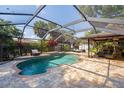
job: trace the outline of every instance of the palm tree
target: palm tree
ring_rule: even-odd
[[[1,35],[5,35],[15,37],[19,37],[21,34],[21,30],[17,28],[15,28],[17,27],[13,25],[9,25],[7,26],[0,26],[0,33]],[[6,21],[2,19],[0,19],[0,25],[6,25],[12,23],[10,21]]]
[[[46,23],[42,21],[36,21],[34,24],[34,28],[33,28],[36,35],[42,38],[43,36],[47,31],[56,27],[56,24],[49,23],[51,22]]]
[[[43,21],[37,21],[34,23],[34,28],[33,28],[36,35],[40,37],[42,37],[44,33],[44,32],[47,32],[44,30],[43,29],[45,29],[48,30],[48,27],[47,24],[44,22]],[[41,30],[42,29],[42,30]]]

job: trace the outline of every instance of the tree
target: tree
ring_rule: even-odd
[[[46,23],[42,21],[36,21],[34,24],[34,31],[36,35],[42,38],[43,36],[46,32],[47,31],[56,27],[56,24],[50,23],[51,22]],[[43,31],[43,29],[44,29],[44,30]]]
[[[12,25],[7,25],[9,26],[0,26],[0,35],[2,35],[2,37],[0,37],[1,39],[1,44],[4,43],[4,44],[8,44],[11,42],[12,44],[13,41],[12,37],[19,37],[21,34],[21,30],[17,29],[16,26]],[[11,23],[11,22],[3,20],[4,19],[0,19],[0,24],[2,24],[2,25]],[[2,42],[3,39],[4,42]],[[10,45],[11,45],[11,44],[10,44]]]
[[[88,5],[82,5],[84,6],[80,5],[79,7],[82,12],[91,17],[96,17],[97,13],[96,15],[96,11],[93,10],[95,9],[94,6]]]
[[[102,17],[114,18],[117,17],[124,17],[124,6],[120,5],[98,5],[100,6],[95,5],[97,6],[87,5],[85,6],[79,6],[80,10],[87,15],[91,17],[91,16],[94,17],[99,17],[97,16]]]
[[[7,25],[9,26],[0,26],[0,61],[2,61],[3,57],[5,57],[9,56],[10,52],[13,52],[15,48],[15,44],[16,44],[14,40],[13,41],[13,37],[19,37],[21,34],[21,30],[17,29],[16,26],[12,25]],[[11,23],[11,22],[3,20],[4,19],[0,19],[0,24],[2,25],[6,25]],[[13,54],[14,56],[14,53]]]
[[[88,5],[84,6],[79,6],[80,10],[86,15],[91,17],[95,17],[110,18],[118,18],[123,19],[124,17],[124,6],[120,5],[101,5],[97,6]],[[93,34],[95,34],[94,31],[89,31],[91,32],[86,32],[85,35],[87,36]],[[116,26],[116,28],[118,27],[114,24],[115,25],[111,25],[111,29],[112,28]],[[101,31],[96,32],[98,33]]]
[[[48,23],[46,23],[42,21],[37,21],[34,23],[34,31],[36,35],[38,36],[41,38],[46,34],[46,32],[52,29],[56,28],[57,25],[49,22]],[[47,39],[49,39],[50,41],[47,42],[47,41],[44,40],[41,41],[41,45],[40,45],[42,49],[41,49],[41,51],[48,51],[49,46],[52,46],[53,42],[51,42],[51,39],[54,38],[52,37],[51,33],[47,35]],[[44,29],[44,30],[43,29]],[[56,42],[55,42],[56,43]],[[56,44],[55,45],[56,45]],[[53,46],[54,46],[54,45]]]
[[[46,23],[42,21],[36,21],[34,24],[34,28],[33,28],[36,35],[42,38],[43,35],[46,31],[47,29],[48,31],[48,27],[47,23]],[[40,30],[42,29],[46,29],[46,30]]]
[[[47,26],[48,24],[48,27],[49,30],[56,28],[57,26],[58,25],[48,22]]]
[[[124,17],[124,6],[120,5],[103,5],[101,6],[95,6],[95,7],[94,11],[95,10],[98,16],[99,15],[102,17],[115,18],[120,17]]]

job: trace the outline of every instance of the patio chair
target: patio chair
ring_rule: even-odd
[[[33,49],[32,51],[31,49],[31,55],[36,56],[40,55],[41,54],[37,49]]]

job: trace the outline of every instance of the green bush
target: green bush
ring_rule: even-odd
[[[30,48],[33,49],[37,49],[42,52],[46,52],[50,49],[48,49],[48,45],[47,41],[41,40],[43,41],[31,42],[30,44]]]
[[[95,44],[91,50],[90,51],[96,54],[96,53],[101,52],[104,50],[112,50],[114,46],[118,46],[113,43],[115,42],[109,41],[102,41],[95,43]]]
[[[30,45],[31,50],[32,49],[36,49],[40,50],[41,45],[40,44],[39,42],[31,42]]]
[[[44,52],[48,52],[49,51],[48,42],[49,41],[45,41],[44,40],[40,41],[41,43],[41,51]]]
[[[69,51],[70,50],[70,46],[68,44],[64,44],[63,48],[65,52],[66,51]]]

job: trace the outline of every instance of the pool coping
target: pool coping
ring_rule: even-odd
[[[15,71],[14,76],[21,78],[33,78],[45,75],[51,73],[53,68],[48,68],[47,71],[48,72],[42,73],[41,73],[33,75],[21,75],[18,73],[22,71],[17,67],[17,63],[18,64],[27,60],[28,60],[30,59],[26,59],[22,61],[20,61],[15,63],[12,67]],[[65,51],[65,54],[73,54],[78,56],[78,58],[76,62],[77,63],[79,63],[82,58],[81,57],[80,58],[81,54],[67,53]],[[55,68],[63,66],[67,66],[67,64],[61,64],[56,67],[53,67]],[[43,56],[39,56],[37,57],[50,56],[48,55],[44,55]],[[38,58],[36,57],[30,57],[33,58]],[[56,54],[58,54],[57,52]],[[72,63],[71,65],[73,65]],[[74,62],[74,64],[75,64],[75,63]]]

